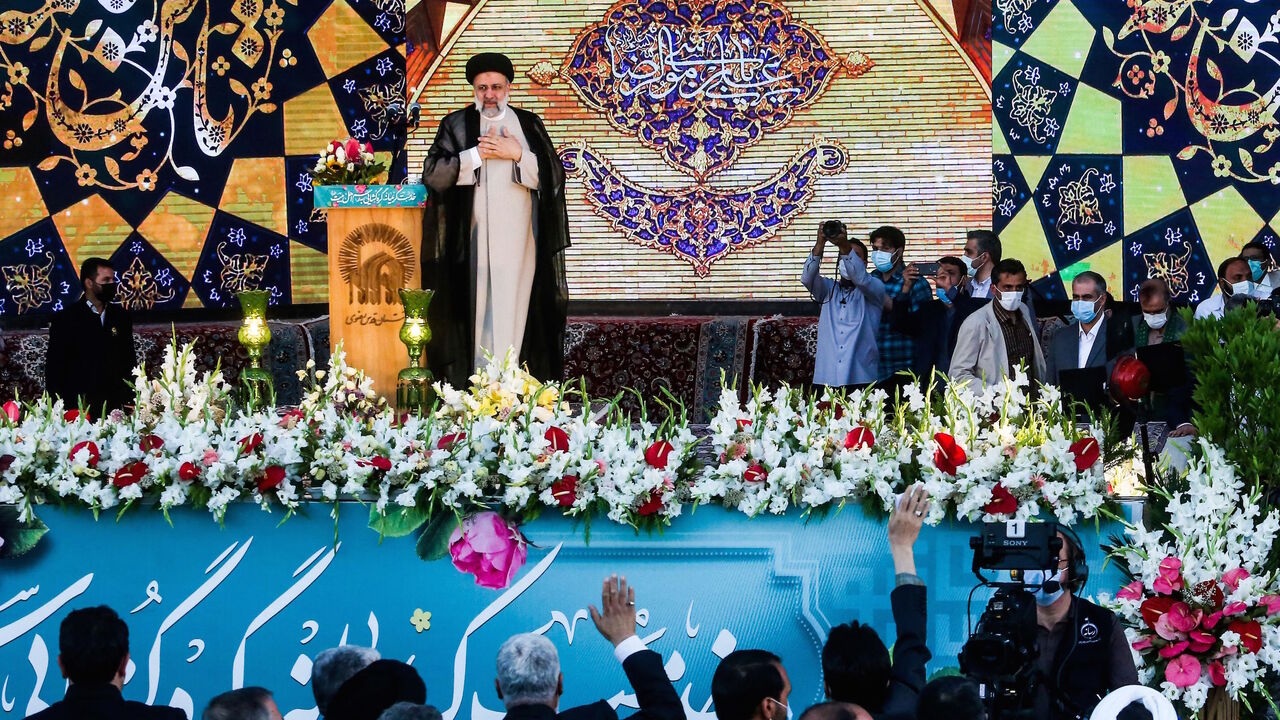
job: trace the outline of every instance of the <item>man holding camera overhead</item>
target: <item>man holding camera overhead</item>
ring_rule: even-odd
[[[803,268],[801,281],[820,306],[813,384],[833,387],[866,386],[879,378],[878,353],[876,337],[885,303],[886,291],[883,283],[868,273],[866,267],[867,250],[861,242],[849,239],[844,224],[837,220],[828,220],[821,225],[815,245]],[[839,252],[835,279],[824,277],[819,270],[827,244],[835,245]]]

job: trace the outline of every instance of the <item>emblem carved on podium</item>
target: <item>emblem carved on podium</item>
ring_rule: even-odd
[[[398,298],[398,290],[409,286],[416,274],[413,249],[408,238],[396,228],[380,223],[370,223],[356,228],[343,239],[338,255],[338,270],[346,289],[350,311],[345,319],[347,325],[378,325],[403,320],[403,309]]]

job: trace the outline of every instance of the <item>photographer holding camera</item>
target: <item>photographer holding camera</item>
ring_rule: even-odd
[[[820,306],[813,384],[833,387],[862,386],[877,381],[879,373],[876,334],[885,305],[886,291],[883,283],[869,274],[866,268],[867,250],[861,242],[849,239],[844,224],[837,220],[828,220],[821,225],[816,243],[803,268],[801,281]],[[826,244],[834,245],[839,251],[836,279],[824,277],[819,273]]]
[[[1122,626],[1114,613],[1076,595],[1087,583],[1089,571],[1078,536],[1067,528],[1059,526],[1058,537],[1062,539],[1056,574],[1028,572],[1025,580],[1028,584],[1044,582],[1033,594],[1036,602],[1038,669],[1041,680],[1035,699],[1035,717],[1062,720],[1086,717],[1103,696],[1120,687],[1138,684],[1137,672],[1130,647]]]

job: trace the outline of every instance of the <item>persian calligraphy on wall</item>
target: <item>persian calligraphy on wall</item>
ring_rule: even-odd
[[[470,101],[462,70],[467,58],[501,38],[518,71],[511,102],[541,114],[570,176],[567,191],[573,242],[566,263],[572,297],[580,299],[804,298],[798,275],[820,221],[839,216],[861,235],[882,224],[899,224],[913,242],[908,255],[932,258],[959,245],[965,229],[988,225],[989,94],[951,26],[925,0],[692,2],[688,3],[583,1],[554,6],[490,0],[477,3],[411,96],[422,104],[423,128],[410,138],[410,168],[417,173],[440,117]]]
[[[997,0],[994,12],[995,115],[992,198],[994,222],[1006,242],[1006,253],[1021,257],[1044,278],[1036,285],[1051,295],[1063,297],[1063,279],[1086,267],[1100,272],[1132,299],[1143,279],[1163,276],[1182,302],[1195,303],[1213,294],[1217,265],[1255,239],[1280,252],[1280,12],[1274,4],[1232,0],[1139,0],[1117,4],[1064,0]]]
[[[117,269],[121,303],[133,310],[234,306],[236,291],[268,289],[274,304],[322,302],[327,298],[326,215],[313,209],[307,168],[324,142],[349,134],[389,151],[404,102],[404,60],[396,49],[403,40],[404,8],[394,0],[360,1],[237,0],[226,4],[189,0],[31,0],[0,14],[0,280],[0,315],[54,312],[78,296],[77,265],[89,256],[109,257]]]

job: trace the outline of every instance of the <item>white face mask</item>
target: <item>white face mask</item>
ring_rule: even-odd
[[[1024,584],[1030,589],[1034,588],[1033,593],[1037,605],[1044,607],[1050,606],[1065,594],[1066,571],[1062,570],[1050,578],[1047,571],[1033,571],[1025,571],[1023,578]],[[1056,591],[1049,593],[1045,592],[1043,585],[1049,580],[1056,580],[1059,584]]]
[[[1143,312],[1144,322],[1152,329],[1160,329],[1164,327],[1167,321],[1167,312],[1152,314]]]
[[[787,704],[785,704],[773,698],[768,698],[773,702],[782,707],[786,709],[786,716],[787,720],[793,720],[793,712],[791,707]]]
[[[969,276],[973,276],[977,275],[978,267],[975,262],[976,258],[971,258],[962,255],[960,258],[965,265]]]
[[[1252,296],[1254,289],[1254,283],[1251,281],[1243,281],[1232,284],[1232,296],[1247,297]]]
[[[871,260],[877,270],[883,273],[893,269],[895,262],[894,253],[889,251],[873,250],[871,253]]]
[[[1001,307],[1007,311],[1012,312],[1018,307],[1022,300],[1023,296],[1023,291],[1011,291],[1007,292],[1000,292],[998,301]]]

